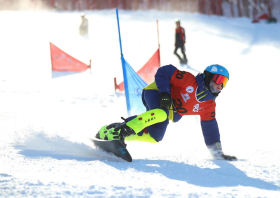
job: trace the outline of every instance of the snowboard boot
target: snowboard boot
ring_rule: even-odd
[[[102,127],[98,133],[96,134],[96,138],[106,140],[120,140],[124,141],[124,138],[131,135],[135,135],[135,132],[131,128],[126,125],[126,122],[122,122],[124,123],[114,123],[107,126],[107,125]]]
[[[98,139],[106,140],[110,139],[108,137],[108,131],[113,128],[117,125],[121,123],[113,123],[107,126],[108,125],[106,125],[102,127],[96,135],[97,140]],[[110,138],[112,138],[111,136]]]

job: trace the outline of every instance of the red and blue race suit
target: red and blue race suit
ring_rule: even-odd
[[[187,115],[200,115],[201,119],[201,125],[206,145],[211,145],[217,142],[220,142],[220,135],[217,122],[215,116],[215,106],[216,108],[215,98],[205,84],[203,78],[203,74],[198,74],[196,77],[189,72],[181,71],[172,65],[167,65],[159,68],[155,76],[155,81],[159,90],[159,93],[164,92],[170,93],[173,101],[173,104],[177,112],[180,116]]]
[[[181,71],[172,65],[168,65],[159,68],[155,76],[155,82],[157,86],[158,90],[143,90],[142,98],[144,104],[148,110],[158,108],[160,108],[160,93],[165,92],[170,93],[173,101],[173,106],[176,111],[173,116],[173,121],[176,122],[180,120],[182,116],[187,115],[200,115],[201,119],[201,125],[204,138],[206,145],[212,145],[220,141],[220,135],[217,122],[215,116],[215,106],[216,108],[215,98],[212,94],[208,89],[204,82],[203,78],[203,74],[198,74],[196,77],[189,72]],[[163,122],[147,127],[146,129],[155,140],[160,141],[163,137],[168,124],[170,123],[168,119]],[[162,109],[166,111],[167,115],[169,115],[169,110]],[[134,116],[128,119],[131,120]]]
[[[159,68],[155,76],[155,81],[157,89],[143,89],[142,99],[143,103],[146,107],[147,111],[153,109],[159,108],[164,110],[169,115],[171,111],[173,113],[172,120],[177,123],[183,115],[200,115],[201,119],[201,125],[204,138],[206,145],[210,146],[216,143],[220,143],[220,135],[217,122],[215,116],[215,106],[216,108],[215,98],[204,83],[203,74],[198,74],[196,77],[189,72],[181,71],[172,65],[168,65]],[[137,134],[141,136],[146,131],[157,141],[161,141],[163,138],[169,122],[168,118],[164,121],[147,127],[141,132]],[[171,96],[173,101],[173,110],[169,111],[160,107],[160,92],[166,92],[172,95]],[[127,117],[127,121],[131,120],[137,116]]]

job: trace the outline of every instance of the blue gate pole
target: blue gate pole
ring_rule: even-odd
[[[124,85],[126,101],[127,106],[127,110],[128,116],[130,116],[131,110],[130,102],[129,98],[128,83],[126,76],[127,76],[126,71],[125,64],[125,60],[123,56],[122,47],[121,36],[120,31],[119,18],[118,13],[118,9],[116,9],[117,22],[118,26],[119,42],[120,46],[121,58],[123,73]]]

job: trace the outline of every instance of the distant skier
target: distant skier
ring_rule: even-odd
[[[83,13],[82,12],[81,17],[82,21],[80,25],[79,30],[80,35],[88,35],[88,19],[85,18],[85,14]]]
[[[175,19],[176,26],[175,33],[175,47],[174,54],[179,58],[180,62],[180,63],[187,64],[188,61],[185,52],[185,31],[183,27],[181,27],[179,19]],[[177,51],[180,47],[181,51],[183,58],[177,53]]]
[[[159,68],[155,76],[155,81],[143,89],[142,96],[142,100],[147,110],[145,113],[137,116],[132,116],[126,119],[122,118],[125,121],[121,123],[115,123],[108,125],[102,127],[96,135],[96,138],[104,140],[112,140],[116,139],[124,142],[133,140],[154,143],[159,142],[163,139],[165,132],[170,120],[177,122],[185,115],[200,115],[201,119],[201,125],[204,138],[206,145],[210,151],[214,159],[236,160],[234,156],[225,155],[222,150],[218,125],[215,117],[216,113],[215,110],[216,104],[215,99],[226,85],[230,75],[225,67],[218,65],[213,65],[209,66],[205,69],[203,74],[199,74],[195,76],[188,72],[178,70],[177,68],[172,65],[167,65]],[[182,141],[178,136],[178,142]]]

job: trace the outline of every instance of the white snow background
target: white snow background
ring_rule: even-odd
[[[279,120],[280,28],[280,24],[252,24],[249,18],[228,18],[176,12],[138,11],[119,11],[120,23],[124,57],[136,71],[140,69],[158,48],[156,19],[159,19],[159,33],[161,48],[161,65],[172,64],[183,70],[194,72],[179,66],[177,58],[173,53],[174,45],[175,18],[181,18],[181,24],[186,30],[186,51],[190,66],[202,72],[209,64],[220,64],[228,68],[231,76],[227,86],[217,98],[216,116],[219,126],[224,153],[237,156],[238,161],[230,162],[212,159],[204,143],[199,117],[186,115],[180,122],[170,124],[162,142],[155,144],[140,142],[127,142],[127,147],[134,159],[131,163],[121,160],[94,147],[90,140],[103,125],[122,120],[121,116],[127,117],[124,93],[115,93],[113,77],[117,77],[118,83],[122,81],[122,73],[116,16],[115,10],[98,11],[85,12],[89,22],[89,37],[81,37],[78,33],[78,28],[81,21],[79,12],[24,12],[0,11],[0,18],[0,135],[0,197],[234,197],[280,197],[280,138]],[[92,72],[74,73],[70,75],[51,71],[49,41],[74,57],[88,64],[92,58]]]

